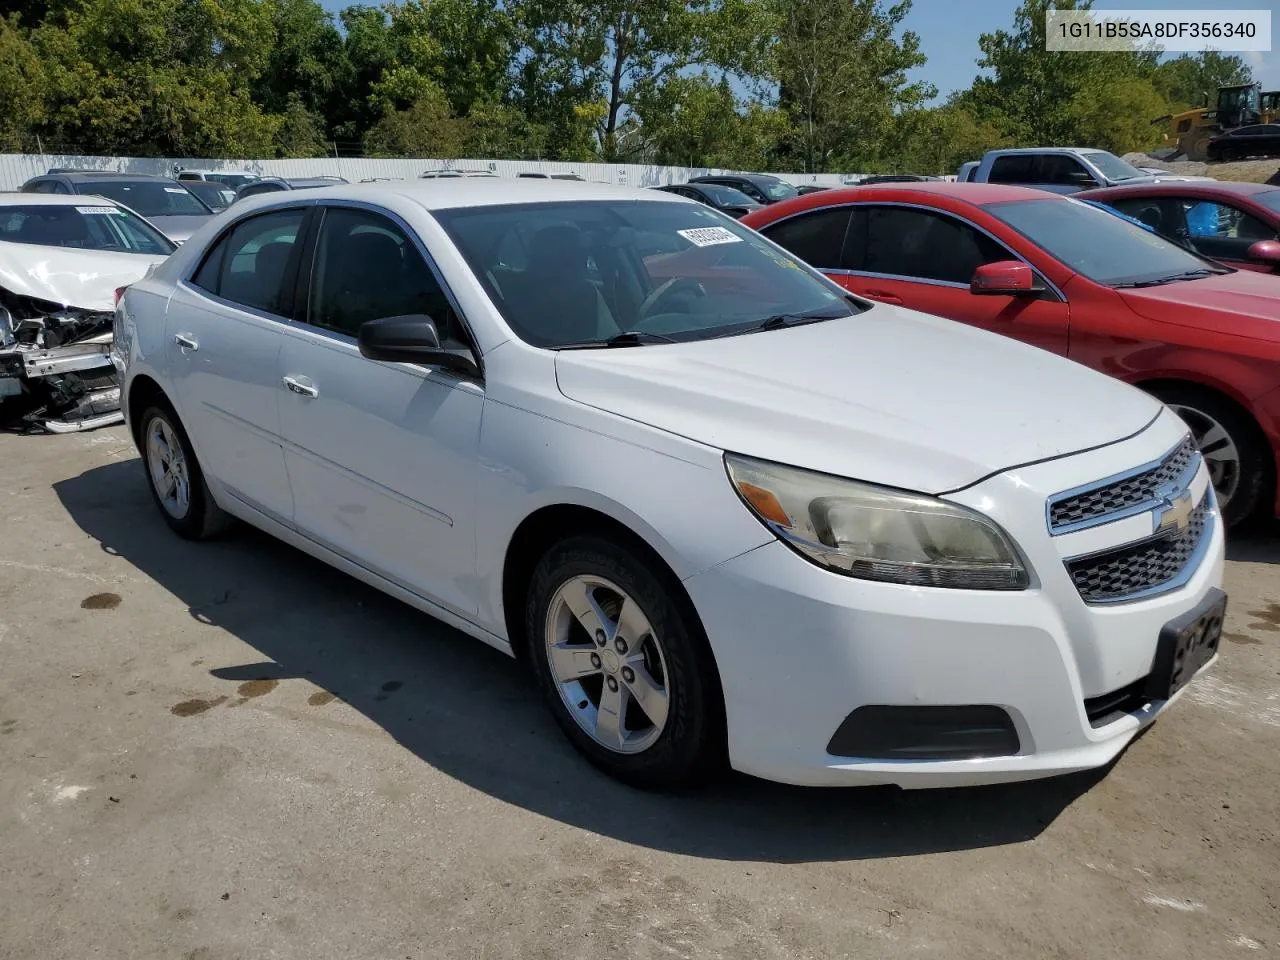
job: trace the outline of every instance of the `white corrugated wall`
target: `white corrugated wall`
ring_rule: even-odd
[[[186,169],[245,170],[259,175],[291,177],[337,175],[353,183],[372,178],[411,179],[430,169],[488,170],[500,176],[514,177],[521,172],[574,173],[589,181],[645,187],[684,182],[696,175],[723,172],[715,169],[632,164],[573,163],[544,161],[323,158],[269,160],[233,160],[107,157],[27,154],[0,154],[0,191],[16,191],[24,182],[53,168],[85,169],[174,176],[176,165]],[[856,174],[803,174],[786,172],[776,174],[796,185],[811,184],[837,186]]]

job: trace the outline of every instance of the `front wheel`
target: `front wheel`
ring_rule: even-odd
[[[536,567],[527,599],[526,620],[531,658],[540,688],[564,734],[590,762],[618,779],[644,788],[667,788],[689,784],[717,771],[721,765],[723,708],[714,661],[700,627],[673,597],[669,577],[628,548],[602,537],[573,537],[551,548]]]
[[[204,539],[220,531],[227,523],[227,516],[213,500],[187,435],[175,413],[166,405],[148,407],[140,421],[140,447],[152,495],[169,527],[185,539]]]
[[[1245,414],[1228,401],[1210,392],[1190,386],[1174,386],[1152,391],[1187,423],[1206,463],[1219,503],[1222,516],[1227,526],[1235,526],[1255,514],[1269,485],[1268,452],[1256,428]]]

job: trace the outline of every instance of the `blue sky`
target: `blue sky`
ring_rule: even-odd
[[[920,35],[922,48],[928,59],[926,65],[913,72],[913,79],[925,80],[935,85],[941,97],[957,89],[967,88],[978,71],[976,61],[979,56],[978,39],[980,34],[1009,27],[1017,4],[1014,0],[916,0],[905,26]],[[1271,9],[1273,13],[1273,34],[1280,29],[1279,0],[1127,0],[1100,0],[1094,5],[1100,9]],[[1265,89],[1280,89],[1280,52],[1274,50],[1270,53],[1245,55],[1251,61],[1256,79],[1263,83]],[[320,0],[326,8],[334,12],[350,4],[352,0]]]

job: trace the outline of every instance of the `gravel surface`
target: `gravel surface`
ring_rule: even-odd
[[[1211,163],[1184,160],[1174,161],[1165,161],[1140,153],[1129,153],[1122,158],[1135,166],[1160,168],[1186,175],[1207,176],[1226,181],[1265,182],[1280,170],[1280,159],[1268,159]]]
[[[1232,596],[1223,658],[1110,769],[1097,774],[982,790],[930,792],[794,790],[737,777],[693,796],[639,794],[595,774],[565,745],[516,663],[286,547],[244,528],[213,544],[182,543],[162,525],[122,427],[71,437],[1,435],[0,668],[0,957],[6,960],[422,958],[940,958],[1091,958],[1228,960],[1280,954],[1280,541],[1266,533],[1233,544],[1226,583]]]

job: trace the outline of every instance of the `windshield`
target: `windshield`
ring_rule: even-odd
[[[784,181],[771,179],[762,179],[753,181],[758,188],[763,191],[770,200],[776,202],[798,196],[798,191],[794,186]]]
[[[700,189],[717,204],[725,206],[760,206],[757,202],[741,191],[735,188],[716,184],[701,184]]]
[[[86,198],[83,205],[52,205],[0,206],[0,241],[36,245],[103,251],[161,255],[168,255],[176,248],[172,243],[139,217],[125,210]]]
[[[1099,283],[1115,286],[1174,278],[1193,272],[1225,272],[1179,246],[1121,217],[1098,209],[1087,203],[1067,198],[1025,200],[987,204],[984,209],[1020,233],[1070,268]]]
[[[235,190],[221,183],[209,181],[192,181],[184,184],[187,188],[212,209],[218,211],[225,209],[235,198]]]
[[[223,173],[212,173],[204,175],[206,180],[224,185],[234,190],[257,179],[254,175],[246,174]]]
[[[175,182],[171,183],[160,181],[124,181],[94,180],[93,183],[80,183],[80,192],[105,197],[125,205],[145,217],[188,215],[207,215],[212,211],[184,187]]]
[[[1101,171],[1109,181],[1115,182],[1139,178],[1149,177],[1149,174],[1108,152],[1099,151],[1082,154],[1086,159]]]
[[[1268,209],[1280,213],[1280,190],[1271,190],[1257,193],[1253,195],[1252,199],[1266,207]]]
[[[695,340],[746,332],[773,318],[831,319],[852,315],[854,308],[836,287],[747,228],[704,205],[660,201],[599,200],[475,207],[434,212],[513,331],[529,344],[552,348],[607,340],[622,334],[664,340]]]

